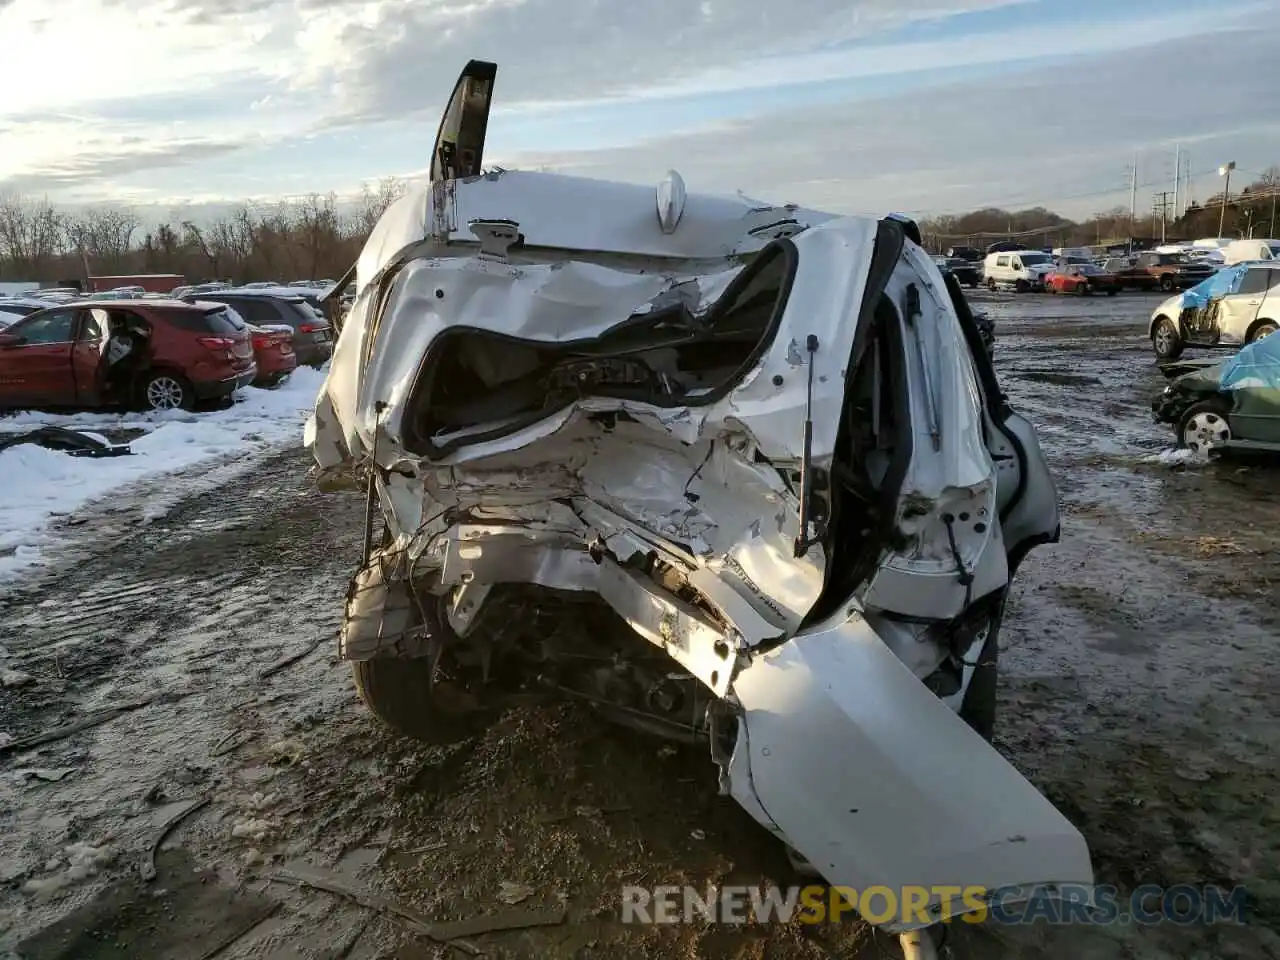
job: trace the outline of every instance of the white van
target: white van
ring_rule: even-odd
[[[1225,264],[1229,265],[1249,261],[1260,261],[1280,259],[1280,240],[1272,239],[1245,239],[1231,242],[1222,251]]]
[[[1077,262],[1091,262],[1096,255],[1094,250],[1088,246],[1079,246],[1075,247],[1064,247],[1054,248],[1052,252],[1055,257],[1064,260],[1069,260]]]
[[[1054,256],[1041,251],[1023,250],[989,253],[984,262],[984,274],[988,289],[993,291],[1001,287],[1011,287],[1020,292],[1044,289],[1045,275],[1055,268]]]

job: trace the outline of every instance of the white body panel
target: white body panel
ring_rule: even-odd
[[[984,886],[991,889],[1037,884],[1052,880],[1092,884],[1089,852],[1079,833],[1017,771],[939,700],[928,692],[859,615],[840,615],[756,660],[738,676],[734,688],[745,709],[745,735],[738,748],[750,754],[750,777],[734,777],[732,791],[749,807],[757,804],[828,882],[863,890],[878,884],[898,892],[909,886]],[[942,905],[936,896],[929,902],[951,915],[965,910],[959,902]]]

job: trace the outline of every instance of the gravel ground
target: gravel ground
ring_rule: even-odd
[[[377,728],[355,699],[347,670],[333,658],[342,596],[359,554],[362,498],[316,492],[304,476],[308,460],[297,449],[158,512],[145,490],[77,516],[73,542],[55,572],[0,593],[0,667],[29,673],[30,683],[0,690],[0,730],[21,739],[115,707],[110,719],[27,752],[0,754],[0,948],[32,960],[319,958],[428,958],[459,953],[422,935],[428,920],[493,957],[792,958],[899,956],[894,941],[855,922],[832,927],[639,927],[619,922],[621,884],[788,882],[782,851],[730,800],[717,797],[709,760],[599,723],[573,705],[511,713],[481,740],[443,751],[397,740]],[[998,321],[998,362],[1011,400],[1039,426],[1064,499],[1063,543],[1034,552],[1021,573],[1004,631],[998,747],[1085,832],[1100,882],[1247,886],[1250,923],[1209,927],[959,927],[953,942],[956,958],[1255,958],[1280,956],[1280,730],[1272,651],[1280,623],[1280,497],[1274,465],[1229,463],[1190,468],[1161,457],[1173,435],[1150,422],[1147,400],[1161,384],[1142,333],[1154,299],[1138,295],[1093,300],[976,295]],[[363,893],[366,903],[268,878],[306,871]],[[397,917],[369,898],[376,891],[413,915]],[[557,924],[487,933],[499,921],[548,924]],[[204,800],[173,827],[161,845],[166,822]],[[153,846],[156,877],[143,881]]]

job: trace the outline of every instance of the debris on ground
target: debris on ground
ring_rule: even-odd
[[[20,752],[65,738],[78,732],[98,726],[127,713],[142,708],[156,701],[156,697],[97,711],[82,718],[25,738],[13,740],[6,744],[0,744],[0,753],[11,752]]]
[[[140,874],[143,881],[148,882],[154,880],[157,875],[157,870],[155,864],[155,856],[161,845],[168,836],[180,822],[204,807],[210,802],[208,798],[200,798],[193,801],[170,817],[162,824],[150,846],[140,868]]]
[[[233,838],[241,839],[246,838],[256,841],[262,841],[274,826],[269,821],[258,819],[249,819],[238,822],[233,826],[231,834]]]
[[[24,444],[33,444],[55,451],[68,453],[73,456],[102,458],[132,455],[132,450],[128,444],[115,444],[98,434],[76,431],[54,426],[44,426],[25,433],[0,437],[0,451]]]
[[[271,762],[277,764],[291,766],[299,764],[306,756],[305,748],[297,740],[289,739],[283,739],[269,745],[268,752]]]
[[[15,688],[27,685],[33,681],[33,677],[29,674],[19,670],[7,668],[0,670],[0,684],[5,688]]]
[[[445,943],[448,939],[438,932],[435,924],[411,909],[391,900],[386,899],[344,883],[333,877],[328,877],[314,873],[301,873],[293,871],[280,870],[267,875],[269,881],[290,884],[304,889],[311,888],[345,898],[367,909],[396,918],[413,932],[439,943]],[[481,954],[479,948],[457,937],[451,945],[473,955]]]
[[[266,679],[294,664],[302,660],[319,647],[326,638],[318,636],[313,642],[303,649],[280,660],[259,672],[259,679]]]
[[[46,782],[58,782],[76,771],[76,767],[64,767],[62,768],[22,768],[14,770],[11,775],[20,782],[24,782],[30,779]]]
[[[513,905],[520,903],[532,896],[535,891],[533,887],[527,884],[501,880],[497,899],[504,904]]]

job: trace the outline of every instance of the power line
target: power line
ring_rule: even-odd
[[[1133,190],[1132,182],[1126,182],[1123,186],[1119,185],[1111,188],[1050,197],[1028,199],[1014,195],[999,201],[979,203],[961,208],[953,208],[941,211],[932,211],[923,209],[899,211],[933,217],[971,213],[985,209],[1009,209],[1017,205],[1025,208],[1099,197],[1118,196],[1127,190]],[[1216,173],[1216,167],[1192,172],[1184,156],[1183,169],[1186,183]],[[1136,188],[1141,189],[1166,184],[1168,179],[1162,177],[1155,179],[1145,179],[1137,181]],[[1264,174],[1252,171],[1240,171],[1238,167],[1236,172],[1242,172],[1255,179],[1261,178]],[[1133,165],[1127,165],[1126,171],[1130,177]],[[1188,187],[1188,196],[1183,199],[1190,200]]]

